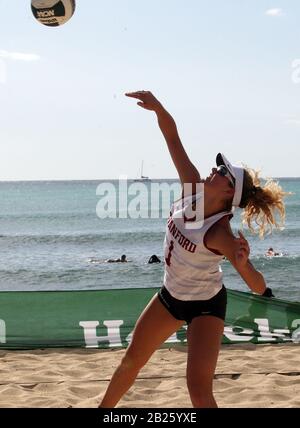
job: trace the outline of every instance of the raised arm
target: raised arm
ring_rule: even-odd
[[[137,104],[141,107],[147,110],[154,111],[157,116],[159,126],[167,143],[168,148],[182,184],[189,183],[194,184],[200,182],[200,174],[189,158],[182,144],[178,133],[176,124],[173,118],[164,108],[151,92],[147,91],[138,91],[136,92],[127,93],[124,95],[140,100]]]

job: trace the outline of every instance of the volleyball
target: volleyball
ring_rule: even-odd
[[[76,7],[75,0],[31,0],[31,6],[32,12],[35,18],[42,24],[49,26],[60,26],[66,23],[73,15]]]

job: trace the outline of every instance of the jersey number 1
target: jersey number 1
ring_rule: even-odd
[[[167,257],[165,260],[166,264],[169,266],[171,265],[171,261],[172,251],[174,248],[174,241],[171,241],[170,243],[168,256]]]

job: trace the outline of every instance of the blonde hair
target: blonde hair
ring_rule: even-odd
[[[272,179],[268,179],[262,187],[259,175],[259,171],[245,167],[244,168],[244,177],[243,192],[240,207],[244,209],[242,216],[243,224],[246,224],[253,233],[258,233],[261,238],[266,234],[271,233],[274,226],[281,229],[284,228],[285,214],[285,206],[283,200],[283,198],[291,193],[283,191],[282,187],[277,182]],[[253,226],[253,221],[257,226],[256,231]],[[279,216],[279,220],[277,220],[278,214]]]

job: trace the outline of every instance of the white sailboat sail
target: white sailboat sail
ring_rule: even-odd
[[[148,176],[144,176],[143,173],[143,169],[144,161],[142,161],[141,167],[141,171],[140,178],[133,180],[136,181],[151,181],[151,180]]]

